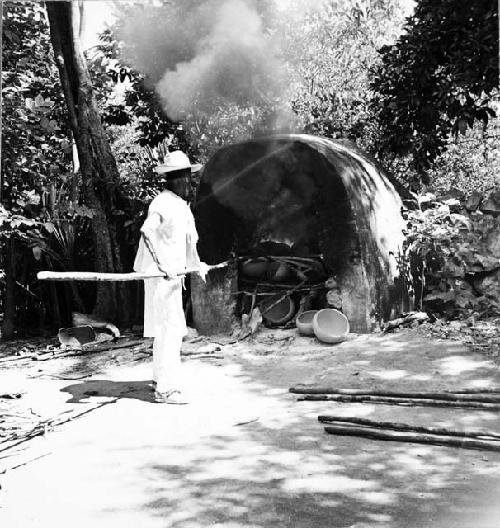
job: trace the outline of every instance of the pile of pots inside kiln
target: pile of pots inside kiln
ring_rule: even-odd
[[[245,256],[239,257],[239,316],[252,313],[253,309],[258,307],[261,313],[264,324],[269,327],[294,327],[296,317],[307,310],[323,308],[326,304],[326,285],[328,274],[320,255],[308,256],[299,256],[288,254],[270,254],[272,255]]]

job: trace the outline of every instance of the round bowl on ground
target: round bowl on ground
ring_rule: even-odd
[[[260,303],[260,311],[261,309],[263,319],[267,322],[274,325],[279,325],[284,324],[292,318],[295,312],[295,302],[288,296],[284,296],[280,294],[270,296]]]
[[[315,336],[321,341],[327,343],[337,343],[345,340],[349,332],[349,324],[348,320],[344,314],[338,310],[334,309],[324,309],[318,311],[313,318],[313,328]]]
[[[318,310],[308,310],[299,315],[296,320],[296,326],[300,334],[305,335],[314,335],[313,323],[313,319]]]

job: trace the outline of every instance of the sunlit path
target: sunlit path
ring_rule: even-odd
[[[218,364],[189,361],[185,364],[186,383],[190,383],[191,405],[183,407],[150,404],[146,383],[150,364],[109,368],[89,380],[73,382],[53,381],[52,390],[73,402],[118,400],[66,425],[27,446],[22,460],[38,459],[2,475],[2,526],[27,528],[34,527],[170,527],[185,528],[207,526],[252,527],[261,526],[334,527],[496,527],[500,512],[494,498],[500,490],[500,455],[488,452],[328,436],[317,421],[317,415],[332,410],[336,413],[420,424],[499,430],[498,417],[495,413],[462,409],[399,408],[381,405],[298,402],[287,390],[290,385],[305,381],[327,381],[338,386],[363,387],[369,380],[372,387],[443,389],[464,386],[487,386],[495,383],[495,366],[481,356],[469,354],[460,345],[423,340],[409,334],[387,337],[363,336],[336,347],[319,346],[301,337],[290,346],[266,345],[264,336],[257,342],[224,347],[225,359]]]

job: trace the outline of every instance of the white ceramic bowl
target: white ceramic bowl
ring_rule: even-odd
[[[345,340],[349,332],[349,322],[345,315],[341,312],[335,309],[324,309],[318,311],[313,318],[313,330],[316,337],[321,341],[327,343],[336,343]]]
[[[297,317],[296,322],[296,326],[299,332],[304,335],[314,335],[313,323],[313,319],[318,310],[310,310],[304,312]]]

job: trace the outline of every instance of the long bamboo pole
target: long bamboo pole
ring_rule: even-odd
[[[359,425],[382,429],[390,429],[399,431],[425,433],[428,434],[446,435],[458,437],[468,437],[472,438],[485,437],[492,438],[500,440],[500,433],[489,431],[478,430],[460,431],[452,430],[444,428],[417,426],[402,423],[379,421],[370,420],[365,418],[336,416],[332,415],[320,415],[317,420],[323,423],[343,423],[354,426]]]
[[[434,399],[448,401],[472,401],[488,403],[500,403],[500,392],[496,393],[486,393],[487,395],[479,393],[451,392],[408,392],[385,390],[346,389],[339,389],[315,387],[291,387],[290,392],[296,394],[327,395],[339,395],[348,396],[401,398],[416,399]]]
[[[131,281],[165,277],[163,273],[142,273],[138,272],[122,273],[88,272],[73,271],[66,272],[42,271],[37,274],[38,280],[47,281],[91,281],[95,282],[106,281]],[[215,269],[222,268],[228,265],[227,261],[216,265],[208,266],[204,269],[197,268],[187,268],[181,273],[177,274],[176,278],[181,277],[187,274],[208,271]]]
[[[407,406],[422,406],[445,407],[473,408],[477,409],[494,410],[500,410],[500,399],[493,402],[473,401],[451,401],[434,399],[414,398],[403,398],[362,395],[353,396],[345,395],[313,394],[306,394],[299,398],[298,401],[329,401],[343,403],[366,403]]]
[[[357,395],[391,395],[400,394],[403,392],[387,390],[379,389],[346,389],[327,386],[309,385],[300,385],[289,388],[289,392],[297,394],[334,394]],[[477,388],[463,388],[451,390],[447,389],[439,392],[439,394],[500,394],[500,387],[495,387]],[[411,392],[411,394],[417,394],[417,392]],[[422,391],[422,393],[427,393],[426,391]]]
[[[418,434],[375,429],[366,427],[350,427],[342,425],[333,425],[325,427],[326,432],[333,435],[350,436],[357,436],[377,440],[392,441],[427,444],[474,449],[487,450],[500,452],[500,443],[492,441],[468,438],[460,438],[441,435]]]
[[[297,385],[296,387],[292,387],[288,390],[295,394],[345,394],[355,396],[361,394],[370,394],[374,396],[387,396],[399,394],[404,394],[400,391],[394,391],[382,389],[340,389],[333,387],[324,387],[320,385]],[[468,389],[455,389],[451,390],[447,389],[439,392],[439,394],[500,394],[500,387],[489,387],[482,389],[474,387]],[[408,392],[408,394],[419,394],[419,392]],[[429,394],[431,392],[421,391],[422,394]]]

